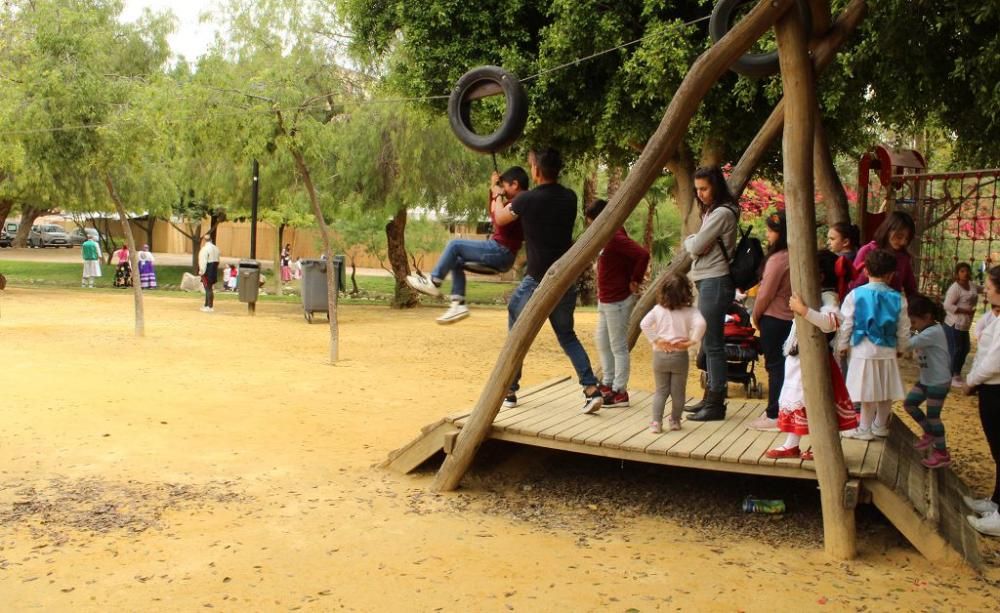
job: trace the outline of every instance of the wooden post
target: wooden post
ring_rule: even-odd
[[[775,26],[785,101],[783,155],[786,207],[792,288],[813,308],[819,305],[819,291],[813,175],[813,140],[816,115],[815,80],[813,66],[809,59],[805,29],[796,12],[789,12]],[[830,376],[827,338],[818,328],[797,316],[797,332],[810,434],[816,458],[816,473],[820,485],[826,553],[837,559],[849,559],[855,556],[855,520],[853,511],[845,508],[845,488],[848,476],[839,437]]]
[[[781,132],[784,120],[784,100],[781,100],[746,150],[727,180],[731,193],[738,198],[745,189],[750,177],[757,168],[772,143]],[[813,58],[816,74],[822,72],[832,61],[840,47],[844,44],[860,23],[867,12],[867,0],[852,0],[851,4],[844,10],[828,33],[813,49]],[[655,289],[673,274],[686,274],[691,264],[691,257],[680,247],[667,269],[651,284],[637,302],[630,317],[628,332],[628,343],[630,348],[634,347],[640,333],[639,324],[644,316],[655,304]]]
[[[789,9],[793,0],[763,0],[721,40],[699,56],[678,88],[657,129],[630,173],[599,218],[547,272],[512,329],[475,407],[459,435],[453,452],[447,456],[431,487],[436,491],[450,491],[458,486],[499,411],[502,399],[540,328],[569,287],[630,214],[656,178],[660,176],[668,158],[675,153],[691,120],[707,92],[740,56]]]

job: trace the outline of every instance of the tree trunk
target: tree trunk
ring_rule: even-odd
[[[385,229],[387,240],[387,254],[395,281],[395,287],[392,308],[414,308],[418,303],[418,294],[405,283],[405,278],[410,272],[405,243],[405,229],[407,221],[407,210],[405,206],[401,206],[397,211],[393,219],[386,224]]]
[[[814,174],[817,187],[824,200],[826,207],[827,225],[843,222],[850,223],[849,205],[846,192],[838,175],[827,137],[821,121],[819,121],[819,109],[817,105],[814,140],[813,153]]]
[[[151,252],[154,251],[153,232],[156,221],[156,217],[147,214],[147,224],[143,225],[137,218],[134,221],[136,225],[145,232],[147,243]]]
[[[338,305],[337,278],[334,269],[329,228],[325,220],[313,182],[307,165],[301,152],[293,141],[290,145],[290,149],[308,194],[313,212],[321,235],[326,263],[329,331],[330,335],[330,364],[335,364],[339,358],[339,350]],[[280,260],[277,260],[278,267],[277,276],[280,276]],[[282,124],[281,113],[277,112],[279,123]]]
[[[202,241],[201,224],[199,223],[193,227],[193,232],[188,235],[192,245],[192,268],[194,273],[197,274],[200,267],[198,257]]]
[[[503,398],[539,330],[572,283],[623,223],[656,179],[660,177],[668,158],[676,153],[690,122],[708,91],[740,56],[790,8],[792,0],[762,0],[719,41],[699,56],[676,91],[658,127],[622,185],[596,223],[592,224],[566,253],[551,266],[510,332],[473,410],[431,486],[435,491],[452,490],[458,486],[497,415]]]
[[[135,319],[135,336],[144,337],[144,306],[141,285],[138,280],[138,254],[131,228],[125,208],[116,191],[110,174],[104,173],[104,183],[118,213],[129,251],[129,258],[133,273],[133,288]]]
[[[717,137],[708,136],[703,140],[699,165],[703,167],[710,166],[721,166],[724,160],[725,152],[724,144],[721,139]]]
[[[40,209],[26,204],[22,204],[21,209],[21,221],[13,242],[14,247],[22,248],[27,246],[28,236],[32,226],[37,218],[46,212],[44,209]]]
[[[678,149],[677,155],[668,160],[666,166],[675,179],[673,193],[675,203],[679,210],[682,222],[681,239],[697,232],[701,224],[701,212],[695,197],[694,178],[695,167],[693,157],[686,144],[682,144]]]
[[[578,300],[581,305],[592,306],[597,303],[597,293],[596,274],[594,262],[584,269],[577,282],[578,294]],[[587,164],[583,188],[583,193],[581,201],[581,215],[585,215],[586,207],[598,198],[597,188],[598,184],[598,168],[596,162],[592,161]],[[611,186],[609,180],[609,191]]]
[[[820,293],[815,236],[816,225],[813,178],[814,128],[817,112],[814,69],[809,57],[805,28],[795,11],[785,14],[775,26],[783,87],[786,103],[783,142],[784,176],[792,289],[812,308],[819,309]],[[854,509],[845,507],[845,491],[848,475],[839,436],[831,380],[827,338],[820,330],[801,317],[796,316],[798,343],[808,420],[820,490],[824,529],[824,543],[827,554],[837,559],[851,559],[857,554]]]
[[[10,212],[14,205],[14,201],[9,199],[0,199],[0,229],[2,229]]]
[[[656,212],[656,201],[651,198],[647,198],[647,212],[644,229],[643,238],[643,245],[647,252],[652,253],[653,249],[654,236]],[[651,273],[652,267],[647,268],[647,276]]]
[[[620,187],[625,173],[625,169],[618,165],[614,165],[609,168],[607,195],[607,199],[610,200],[618,190]]]

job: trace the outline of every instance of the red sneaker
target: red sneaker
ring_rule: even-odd
[[[614,392],[604,395],[604,401],[603,408],[614,408],[629,407],[629,397],[627,391],[617,391],[619,392]]]
[[[800,458],[800,450],[798,446],[790,448],[777,448],[766,451],[766,457],[773,459],[788,458]]]
[[[936,449],[934,449],[927,458],[921,461],[924,466],[930,469],[944,468],[950,466],[951,462],[950,454],[947,450],[943,451]]]

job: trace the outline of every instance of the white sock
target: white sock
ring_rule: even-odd
[[[862,404],[859,424],[858,429],[863,430],[870,430],[875,417],[877,403],[867,402],[863,402]]]
[[[789,433],[785,441],[780,448],[786,449],[790,449],[798,446],[801,439],[800,435]]]
[[[876,417],[874,421],[873,426],[881,429],[887,426],[891,409],[891,401],[882,401],[876,404]]]

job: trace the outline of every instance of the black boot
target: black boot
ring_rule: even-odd
[[[709,391],[706,396],[705,406],[696,413],[687,418],[692,421],[716,421],[725,420],[726,415],[725,392],[715,392]]]
[[[686,412],[696,413],[706,406],[708,399],[709,395],[709,391],[705,389],[704,395],[702,400],[695,403],[691,405],[685,406],[683,410]]]

